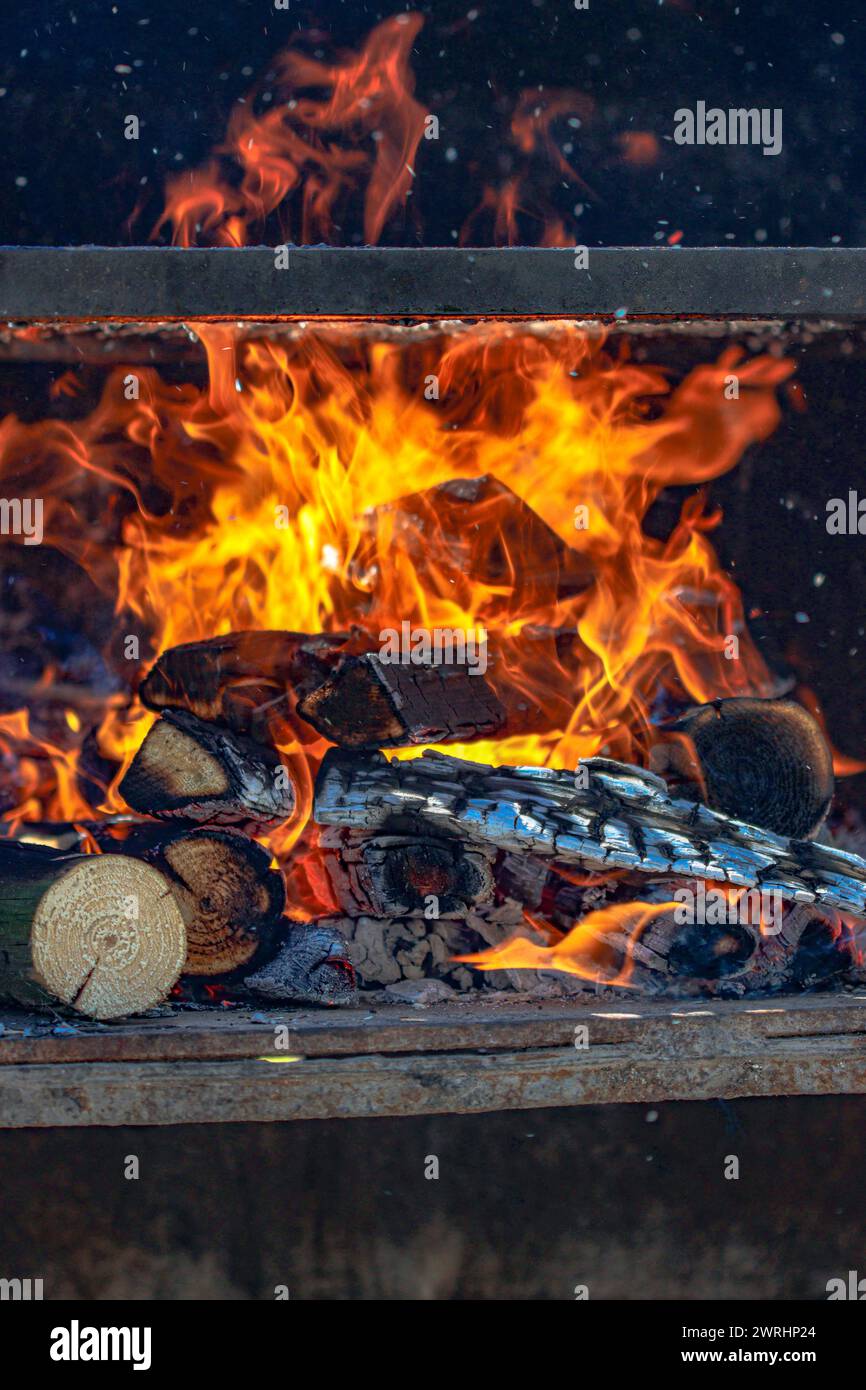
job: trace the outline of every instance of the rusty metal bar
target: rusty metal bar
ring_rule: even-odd
[[[586,263],[569,248],[290,248],[280,257],[273,248],[13,248],[0,249],[0,318],[8,320],[115,320],[349,317],[433,318],[448,317],[619,317],[799,318],[811,316],[851,319],[866,318],[866,248],[590,248]]]

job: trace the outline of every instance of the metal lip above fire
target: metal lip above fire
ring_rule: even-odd
[[[587,268],[575,267],[575,248],[372,248],[288,247],[288,265],[278,269],[275,248],[79,247],[0,247],[0,317],[7,320],[148,320],[336,318],[614,317],[799,318],[807,317],[866,318],[866,248],[589,248]]]

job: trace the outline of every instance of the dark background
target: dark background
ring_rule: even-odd
[[[441,139],[421,142],[412,212],[388,227],[384,241],[449,245],[477,203],[484,183],[502,184],[521,161],[508,138],[509,117],[520,91],[537,86],[570,88],[592,97],[595,113],[576,131],[557,123],[557,142],[574,144],[569,158],[595,195],[564,187],[547,165],[528,170],[530,186],[552,201],[579,242],[589,244],[661,244],[678,231],[684,244],[866,244],[863,126],[866,14],[860,1],[716,0],[590,0],[589,11],[576,11],[571,0],[440,0],[412,5],[354,0],[291,0],[289,11],[275,11],[271,0],[43,0],[38,7],[3,0],[0,48],[0,244],[147,242],[160,207],[164,175],[199,163],[223,134],[231,104],[265,78],[271,57],[302,30],[318,29],[305,43],[325,56],[358,43],[383,17],[413,8],[427,16],[413,57],[418,99],[441,118]],[[777,158],[750,147],[683,147],[672,144],[675,110],[701,100],[721,106],[782,107],[784,146]],[[623,162],[620,136],[637,130],[655,134],[662,153],[649,168]],[[532,214],[521,219],[519,241],[537,242],[542,223]],[[123,139],[123,116],[137,113],[142,129],[138,143]],[[123,225],[141,200],[144,211],[130,233]],[[490,240],[490,226],[481,226],[472,240]]]
[[[829,1278],[865,1275],[866,1217],[861,1197],[866,1099],[860,1096],[619,1105],[411,1118],[0,1132],[0,1273],[45,1280],[45,1299],[273,1299],[275,1285],[288,1284],[291,1300],[573,1300],[575,1285],[588,1285],[590,1300],[826,1299]],[[139,1181],[123,1177],[127,1155],[140,1158]],[[424,1178],[426,1156],[439,1158],[439,1181]],[[727,1156],[740,1158],[739,1180],[724,1178]],[[211,1366],[217,1342],[202,1350],[202,1368]]]

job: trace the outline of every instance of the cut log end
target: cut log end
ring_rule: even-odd
[[[185,711],[167,711],[148,733],[119,787],[122,796],[134,810],[161,818],[178,817],[192,821],[255,826],[288,820],[295,807],[294,789],[288,773],[275,752],[230,730],[207,722]]]
[[[142,1011],[165,999],[180,975],[187,947],[183,918],[164,877],[153,866],[122,856],[89,856],[63,871],[41,897],[33,914],[30,942],[35,977],[48,993],[81,1012],[97,1019],[108,1019]]]
[[[791,701],[737,698],[715,701],[689,713],[675,725],[676,732],[685,734],[693,747],[701,781],[689,793],[727,816],[800,840],[814,834],[827,814],[834,791],[832,756],[819,724],[803,707]],[[658,754],[653,764],[659,771],[671,771],[658,761]],[[675,764],[684,757],[682,748],[676,750]]]
[[[282,875],[270,867],[270,856],[260,845],[233,831],[198,830],[165,844],[160,854],[172,873],[172,887],[184,917],[187,935],[187,951],[183,974],[208,977],[225,975],[250,966],[269,946],[286,901]]]

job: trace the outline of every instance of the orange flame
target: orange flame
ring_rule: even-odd
[[[484,951],[454,958],[484,970],[518,969],[553,970],[576,976],[587,981],[608,986],[628,987],[633,969],[635,946],[652,921],[677,907],[675,902],[652,903],[632,901],[612,905],[589,913],[566,934],[552,944],[541,944],[519,935]],[[527,921],[532,928],[550,934],[550,927],[526,911]],[[622,965],[612,963],[622,957]]]
[[[154,369],[139,369],[140,398],[127,400],[122,366],[110,373],[95,409],[83,419],[26,424],[10,415],[0,425],[3,470],[25,494],[45,496],[45,541],[73,559],[114,602],[116,618],[104,654],[130,686],[142,669],[124,658],[126,636],[141,631],[155,654],[175,644],[250,627],[329,632],[359,627],[374,649],[385,627],[486,628],[493,669],[547,713],[546,726],[447,750],[480,761],[575,767],[580,758],[601,752],[643,762],[658,691],[692,703],[727,694],[769,693],[769,675],[749,638],[737,589],[719,566],[708,535],[720,518],[693,492],[667,540],[654,539],[642,525],[649,507],[666,485],[706,482],[734,466],[745,446],[770,434],[779,417],[775,391],[792,369],[774,357],[740,360],[735,348],[689,374],[673,391],[662,372],[610,354],[603,340],[564,325],[544,329],[495,323],[465,331],[374,334],[330,324],[274,339],[249,338],[226,326],[200,326],[210,368],[207,387],[169,383]],[[34,752],[34,738],[21,714],[0,717],[0,765],[14,768],[5,808],[14,818],[82,820],[94,814],[82,792],[78,758],[94,712],[67,699],[61,729]],[[400,508],[399,500],[453,479],[489,476],[512,491],[541,520],[509,527],[507,495],[475,516],[470,537],[449,535],[441,512]],[[113,766],[100,810],[122,811],[116,785],[154,718],[129,696],[112,696],[97,724],[96,751]],[[299,791],[299,815],[268,840],[282,860],[304,834],[312,803],[312,780],[326,743],[298,719],[280,741]],[[302,894],[311,907],[333,908],[312,867]],[[737,366],[740,399],[726,401],[723,380]],[[726,635],[740,636],[740,660],[724,659]],[[577,566],[588,581],[571,589],[560,580]],[[472,566],[495,553],[495,573]],[[424,394],[431,377],[438,381],[438,400]]]
[[[413,161],[424,130],[426,112],[413,98],[414,82],[409,53],[424,19],[413,13],[389,18],[372,30],[359,53],[347,52],[328,64],[290,47],[276,58],[272,105],[264,106],[254,91],[233,108],[224,141],[205,165],[167,179],[165,208],[153,231],[154,237],[170,224],[174,244],[239,246],[261,237],[268,218],[279,208],[280,236],[306,243],[338,241],[339,210],[364,190],[364,236],[368,243],[377,243],[390,216],[407,201],[414,176]],[[232,162],[240,173],[236,180],[229,175]]]

